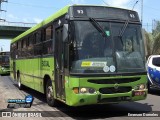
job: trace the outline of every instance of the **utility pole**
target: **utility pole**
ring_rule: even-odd
[[[141,0],[141,24],[143,24],[143,0]]]
[[[138,2],[137,0],[133,6],[132,10],[133,10],[135,6]]]
[[[103,0],[102,0],[104,4],[106,4],[107,6],[111,6]]]
[[[2,7],[2,3],[4,2],[8,2],[8,0],[0,0],[0,12],[2,15],[2,12],[6,12],[6,10],[3,10]],[[1,15],[0,17],[0,21],[5,21],[5,19],[1,18]]]
[[[5,45],[1,45],[1,52],[3,52],[3,46]]]

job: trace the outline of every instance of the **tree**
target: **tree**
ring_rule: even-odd
[[[152,53],[153,46],[152,48],[153,44],[153,39],[152,34],[147,32],[143,29],[144,45],[145,47],[145,52],[147,59],[149,55],[150,56]]]
[[[156,36],[160,31],[160,21],[155,21],[154,24],[156,24],[156,28],[155,29],[154,28],[152,32],[153,36]]]
[[[160,32],[158,33],[157,34],[154,38],[153,49],[152,50],[152,54],[160,54],[160,46],[159,48],[160,44]]]

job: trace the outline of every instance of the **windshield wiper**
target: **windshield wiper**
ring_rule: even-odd
[[[94,25],[96,29],[101,33],[103,37],[107,37],[107,36],[104,30],[98,22],[93,18],[89,18],[91,22],[93,25],[93,27]]]
[[[128,25],[129,21],[130,20],[126,20],[124,25],[121,31],[120,32],[119,36],[122,37]]]
[[[129,21],[130,20],[126,20],[124,25],[118,36],[120,39],[122,43],[123,46],[123,42],[122,37],[128,25]]]

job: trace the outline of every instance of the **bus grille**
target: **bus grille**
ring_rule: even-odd
[[[103,94],[110,94],[119,93],[123,93],[130,92],[132,89],[132,87],[121,87],[121,86],[117,88],[112,87],[102,88],[99,89],[99,92]]]
[[[140,80],[140,77],[135,77],[137,78],[121,78],[107,79],[99,79],[101,80],[93,79],[89,79],[88,82],[98,84],[115,84],[115,83],[119,84],[124,83],[134,82]]]
[[[7,69],[11,67],[8,65],[2,65],[2,67],[7,68]]]
[[[98,101],[100,103],[114,102],[118,102],[127,101],[131,101],[131,98],[128,96],[121,96],[123,97],[118,97],[108,98],[104,98]]]

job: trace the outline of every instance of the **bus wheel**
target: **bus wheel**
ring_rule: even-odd
[[[46,86],[46,98],[48,105],[54,107],[52,106],[57,106],[57,100],[55,100],[53,94],[54,94],[52,86],[51,80],[48,80]]]
[[[151,92],[150,84],[149,81],[147,85],[148,91],[149,92]]]
[[[22,90],[24,86],[21,84],[21,81],[19,73],[17,77],[18,86],[19,90]]]

